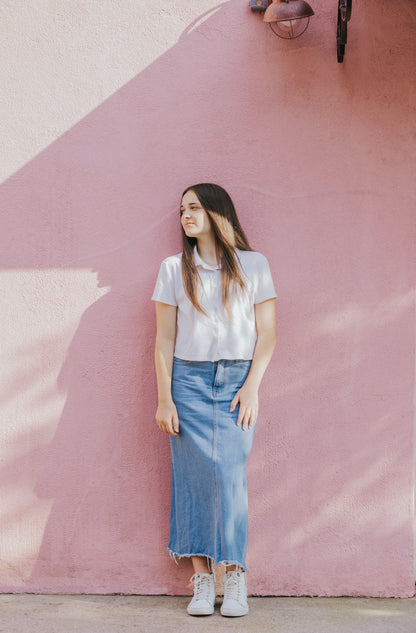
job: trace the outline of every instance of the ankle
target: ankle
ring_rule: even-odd
[[[208,574],[212,573],[212,570],[209,558],[197,556],[193,557],[192,558],[192,562],[195,575],[196,574],[203,574],[207,573]]]

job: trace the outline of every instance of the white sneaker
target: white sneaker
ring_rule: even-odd
[[[231,571],[225,573],[224,580],[224,599],[220,610],[222,616],[235,617],[246,615],[248,613],[247,592],[245,572],[239,571]]]
[[[197,573],[192,576],[191,580],[194,584],[194,595],[187,608],[188,615],[210,615],[214,613],[214,608],[216,596],[214,574],[212,573],[205,573],[201,574]]]

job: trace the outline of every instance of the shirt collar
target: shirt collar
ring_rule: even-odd
[[[210,265],[203,260],[200,256],[197,249],[196,245],[195,244],[194,251],[194,257],[195,265],[198,267],[204,268],[204,269],[213,271],[218,269],[219,271],[220,267],[219,265],[213,266]]]

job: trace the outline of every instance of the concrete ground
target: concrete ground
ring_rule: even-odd
[[[188,616],[185,609],[190,597],[95,595],[51,595],[5,594],[0,596],[0,633],[197,633],[370,633],[416,633],[416,599],[332,598],[249,598],[250,613],[242,618],[223,618],[219,612],[219,602],[213,616],[199,618]]]

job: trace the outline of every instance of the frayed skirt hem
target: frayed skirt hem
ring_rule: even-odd
[[[195,553],[179,554],[175,552],[169,548],[167,548],[169,555],[173,561],[177,564],[182,558],[201,557],[206,558],[208,567],[211,571],[216,566],[221,565],[225,567],[226,566],[236,565],[245,572],[247,571],[247,567],[239,561],[235,560],[227,560],[215,561],[214,558],[204,553]]]

